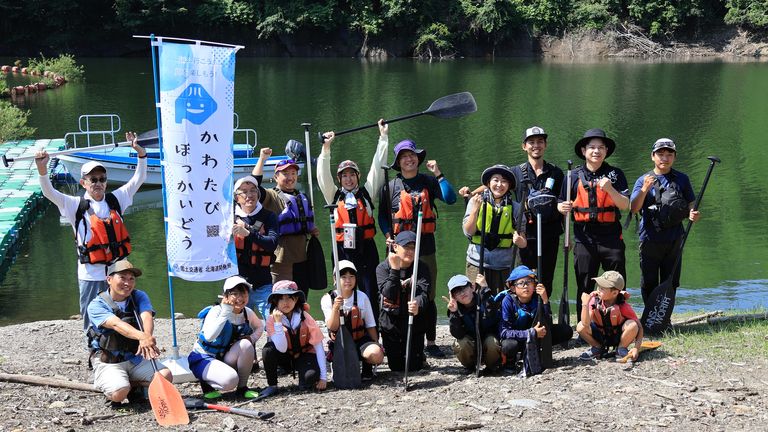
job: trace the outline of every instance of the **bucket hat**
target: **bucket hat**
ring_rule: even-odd
[[[393,151],[395,156],[394,161],[390,167],[391,168],[400,171],[400,167],[398,161],[399,154],[403,151],[407,150],[416,153],[420,165],[426,157],[426,150],[422,149],[417,149],[415,143],[410,140],[403,140],[394,147]]]
[[[514,175],[511,169],[506,165],[501,164],[497,164],[487,168],[482,172],[481,177],[481,183],[487,187],[490,181],[491,177],[495,174],[501,175],[509,181],[510,185],[509,189],[513,191],[516,187],[516,183]]]
[[[585,156],[581,153],[581,148],[586,146],[587,143],[593,138],[598,138],[602,139],[606,146],[607,150],[606,159],[612,155],[615,150],[616,146],[615,141],[607,137],[607,136],[604,130],[598,128],[594,128],[586,131],[581,139],[576,143],[575,148],[575,152],[578,157],[585,160]]]
[[[274,283],[272,290],[267,300],[267,301],[272,304],[275,298],[284,295],[298,295],[302,301],[304,298],[304,293],[299,289],[297,285],[294,281],[286,280],[282,280]]]

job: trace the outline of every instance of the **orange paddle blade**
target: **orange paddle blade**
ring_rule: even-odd
[[[188,413],[183,400],[180,394],[176,388],[158,372],[156,372],[149,386],[148,393],[151,406],[157,422],[162,426],[180,425],[189,423]]]
[[[643,341],[641,345],[638,349],[638,355],[644,351],[653,350],[661,346],[663,344],[658,341]],[[621,363],[625,363],[631,360],[631,355],[629,354],[617,361]]]

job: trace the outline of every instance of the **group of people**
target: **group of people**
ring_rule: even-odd
[[[575,154],[585,162],[565,176],[562,170],[544,159],[548,134],[535,125],[524,131],[521,147],[528,160],[516,166],[496,164],[482,171],[480,188],[459,190],[467,205],[461,228],[468,239],[465,272],[450,278],[446,297],[454,354],[468,370],[484,363],[488,372],[504,369],[531,375],[542,370],[542,339],[558,344],[572,339],[573,329],[566,323],[552,324],[550,299],[561,236],[569,219],[573,219],[578,334],[590,347],[580,358],[588,360],[608,355],[607,347],[616,347],[615,355],[636,358],[643,335],[642,325],[627,302],[625,254],[620,211],[640,213],[641,294],[646,302],[659,281],[668,278],[679,250],[683,219],[698,220],[699,213],[693,210],[694,195],[688,176],[673,169],[677,147],[671,139],[658,139],[651,148],[652,170],[639,177],[631,194],[623,171],[605,162],[617,146],[601,129],[589,129],[575,145]],[[333,241],[336,251],[334,286],[320,301],[332,345],[344,325],[351,334],[365,381],[375,378],[375,369],[386,357],[391,371],[418,370],[424,367],[426,356],[445,356],[435,343],[437,319],[437,201],[454,205],[458,196],[436,162],[411,140],[403,140],[394,147],[394,162],[386,165],[389,126],[380,119],[378,144],[364,183],[357,162],[342,160],[333,176],[330,163],[335,134],[327,131],[317,163],[317,182],[335,222]],[[249,400],[275,394],[280,370],[299,372],[299,387],[323,390],[327,384],[326,347],[323,335],[306,302],[309,293],[307,239],[319,236],[311,199],[298,189],[299,165],[289,158],[275,165],[274,188],[263,186],[263,169],[272,149],[262,148],[252,174],[236,180],[233,235],[239,275],[226,279],[218,302],[200,311],[201,327],[188,361],[207,399],[230,390]],[[125,259],[131,251],[130,238],[121,217],[146,176],[146,153],[132,132],[127,135],[138,156],[134,178],[113,192],[106,192],[106,167],[95,161],[82,166],[80,183],[86,191],[83,197],[68,196],[53,189],[47,174],[48,155],[40,150],[36,160],[43,192],[72,224],[77,239],[80,306],[95,372],[94,384],[114,403],[128,398],[132,383],[149,384],[153,370],[147,363],[158,356],[149,297],[134,286],[142,272]],[[258,393],[246,386],[251,372],[260,366],[255,345],[265,331],[268,338],[261,352],[268,387]],[[376,245],[377,224],[387,242]],[[172,379],[168,369],[160,369],[164,377]],[[679,265],[673,283],[679,286]]]

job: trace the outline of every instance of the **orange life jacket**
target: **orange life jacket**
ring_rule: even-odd
[[[104,198],[110,209],[109,216],[103,219],[98,217],[90,207],[90,202],[82,197],[76,213],[75,220],[75,231],[77,236],[78,227],[87,213],[90,224],[91,238],[87,243],[77,244],[78,257],[82,264],[110,264],[129,255],[131,251],[131,246],[128,232],[121,215],[121,209],[116,197],[111,193],[107,193]]]
[[[399,208],[393,215],[392,221],[393,225],[392,229],[394,236],[402,231],[410,230],[415,231],[416,227],[418,214],[416,210],[420,202],[423,215],[422,224],[422,233],[429,234],[434,233],[436,228],[436,217],[429,194],[427,187],[418,192],[411,190],[400,178],[392,180],[390,188],[395,194],[395,182],[399,181],[402,186],[399,191],[400,195]]]
[[[238,262],[246,261],[250,266],[268,267],[271,265],[274,254],[270,251],[266,251],[248,236],[244,237],[234,236],[237,258]],[[265,229],[263,223],[259,229],[259,234],[265,234]]]
[[[364,320],[361,312],[357,304],[357,289],[355,289],[354,295],[353,306],[349,312],[344,313],[345,325],[349,330],[352,336],[353,340],[357,341],[365,335],[365,329],[366,331]],[[332,301],[336,299],[337,294],[336,289],[329,292]],[[333,342],[336,338],[336,332],[329,332],[329,337]]]
[[[582,170],[579,176],[576,198],[573,202],[573,213],[574,221],[584,223],[588,222],[607,223],[613,223],[617,221],[618,217],[617,213],[618,209],[609,194],[598,186],[598,180],[587,181]]]
[[[291,354],[294,359],[299,357],[303,353],[315,353],[314,346],[309,342],[311,334],[308,324],[305,322],[303,312],[298,331],[292,329],[286,326],[287,338],[287,352]]]
[[[337,216],[335,224],[336,242],[344,242],[344,234],[343,225],[351,223],[357,225],[357,232],[361,233],[363,239],[373,239],[376,233],[375,222],[372,216],[368,213],[366,203],[372,209],[374,208],[369,195],[365,188],[360,188],[355,195],[357,202],[357,206],[352,213],[346,208],[344,199],[345,195],[340,189],[336,194],[337,206]]]
[[[621,313],[618,303],[608,307],[604,306],[603,302],[596,298],[594,298],[593,303],[590,309],[591,320],[602,332],[605,336],[607,338],[621,333],[621,327],[626,320]]]

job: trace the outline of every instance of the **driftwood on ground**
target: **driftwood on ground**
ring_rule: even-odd
[[[723,314],[724,312],[720,310],[716,310],[718,311],[714,311],[699,315],[677,322],[673,323],[673,326],[677,326],[682,325],[694,323],[698,322],[703,321],[712,317],[718,316]]]
[[[43,386],[47,386],[77,390],[94,392],[98,392],[93,385],[84,383],[54,378],[20,374],[14,374],[0,373],[0,381]]]
[[[707,319],[707,324],[717,324],[731,322],[741,322],[753,320],[764,320],[768,319],[768,312],[763,312],[765,313],[746,314],[735,315],[719,317],[715,317]]]

